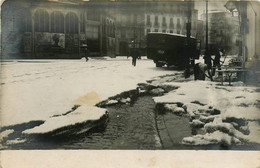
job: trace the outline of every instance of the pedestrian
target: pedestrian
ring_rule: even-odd
[[[136,66],[136,64],[137,56],[133,55],[132,58],[132,65],[135,66]]]
[[[138,51],[134,51],[132,54],[132,65],[135,66],[136,66],[136,61],[138,57]]]
[[[215,58],[213,60],[213,67],[212,76],[216,75],[215,74],[216,69],[221,70],[221,67],[220,62],[223,62],[221,61],[220,61],[221,55],[220,54],[221,50],[219,49],[218,49],[215,54]]]
[[[206,75],[206,71],[208,70],[207,64],[199,63],[198,63],[194,65],[194,79],[197,80],[205,80]]]
[[[88,55],[89,57],[89,52],[87,46],[87,44],[84,48],[85,55],[86,61],[87,62],[89,60]]]

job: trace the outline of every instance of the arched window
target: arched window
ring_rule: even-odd
[[[32,27],[31,22],[32,24],[31,19],[31,15],[29,11],[25,9],[21,8],[22,9],[17,9],[14,13],[14,18],[13,16],[14,20],[13,18],[15,25],[15,30],[21,32],[31,32]]]
[[[51,32],[54,33],[64,33],[64,17],[62,13],[60,12],[56,12],[58,11],[54,12],[51,15]]]
[[[35,13],[35,31],[38,32],[49,32],[49,14],[47,13],[48,12],[42,9],[38,9]]]
[[[68,33],[73,34],[78,33],[78,19],[75,13],[69,12],[66,16],[66,33]]]
[[[31,32],[32,30],[32,19],[31,21],[32,17],[31,19],[31,13],[28,11],[25,12],[24,22],[25,30],[23,31],[27,32]]]
[[[113,32],[112,21],[110,19],[109,24],[109,35],[112,36]]]

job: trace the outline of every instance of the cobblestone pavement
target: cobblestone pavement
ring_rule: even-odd
[[[182,140],[185,137],[191,136],[192,134],[191,129],[189,123],[189,119],[185,117],[176,116],[175,114],[169,113],[165,113],[167,114],[157,116],[157,124],[160,137],[162,143],[162,147],[165,149],[180,149],[191,148],[180,144]]]
[[[104,132],[102,133],[94,133],[90,135],[85,137],[79,141],[71,142],[68,145],[64,144],[64,148],[75,148],[100,149],[160,149],[161,147],[160,141],[157,132],[155,121],[155,113],[154,109],[155,105],[151,96],[144,96],[138,98],[136,102],[132,105],[126,104],[120,104],[110,107],[106,107],[109,112],[109,116],[110,120]]]

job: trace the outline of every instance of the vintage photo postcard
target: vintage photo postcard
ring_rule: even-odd
[[[243,168],[260,166],[260,14],[260,0],[253,0],[143,0],[1,0],[1,30],[0,95],[0,134],[1,164],[2,168],[11,167],[126,167],[230,167]]]

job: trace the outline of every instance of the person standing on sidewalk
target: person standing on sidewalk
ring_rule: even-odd
[[[220,61],[221,63],[220,58],[221,58],[220,51],[222,50],[218,49],[215,54],[215,57],[213,61],[213,70],[212,74],[214,77],[216,69],[221,70],[221,66]]]
[[[86,45],[85,49],[84,47],[85,54],[86,62],[90,59],[88,57],[89,55],[88,46]]]
[[[138,51],[134,50],[136,51],[133,51],[132,56],[132,65],[135,66],[136,66],[136,61],[138,57],[139,53],[138,55]]]

